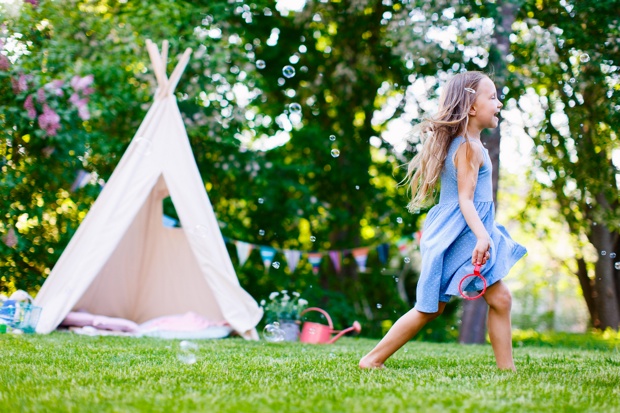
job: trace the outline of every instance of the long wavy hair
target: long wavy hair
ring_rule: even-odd
[[[467,138],[466,133],[469,119],[468,114],[476,98],[476,91],[481,80],[488,76],[482,72],[474,71],[468,71],[456,75],[445,85],[440,97],[438,111],[436,115],[423,121],[414,129],[413,134],[418,135],[423,147],[409,163],[404,185],[409,183],[412,193],[412,198],[407,207],[410,212],[414,212],[427,205],[432,199],[433,192],[439,183],[441,174],[450,144],[455,137],[460,136],[466,137],[466,159],[470,168],[475,169],[472,144]]]

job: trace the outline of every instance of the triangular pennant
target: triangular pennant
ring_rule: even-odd
[[[422,232],[421,230],[414,233],[414,238],[416,241],[418,246],[420,245],[422,237]]]
[[[287,261],[287,265],[290,272],[293,273],[295,270],[299,262],[301,256],[301,252],[296,250],[284,250],[284,254]]]
[[[329,251],[329,255],[336,271],[338,273],[340,273],[341,269],[342,252],[338,251]]]
[[[179,222],[179,221],[175,219],[164,214],[162,216],[162,220],[164,227],[166,227],[173,228],[178,226]]]
[[[377,246],[377,251],[379,259],[382,264],[384,264],[387,262],[389,249],[389,245],[388,243],[384,243]]]
[[[409,243],[409,240],[404,237],[402,238],[396,242],[396,244],[400,253],[403,257],[407,256],[407,252]]]
[[[271,264],[275,255],[276,251],[274,248],[266,246],[261,246],[260,249],[260,254],[264,264],[266,273],[268,271]]]
[[[83,187],[88,183],[91,178],[92,175],[86,171],[82,169],[80,169],[77,174],[76,178],[72,185],[70,189],[71,192],[75,192],[78,189]]]
[[[369,248],[365,247],[361,247],[363,248],[357,248],[352,250],[352,253],[354,258],[358,265],[360,271],[362,272],[366,271],[366,265],[368,254]]]
[[[242,267],[248,258],[253,248],[253,245],[242,241],[234,241],[235,244],[240,264]]]
[[[312,253],[308,253],[308,260],[312,266],[312,270],[314,274],[318,274],[321,261],[322,261],[322,253],[318,252],[310,252]]]

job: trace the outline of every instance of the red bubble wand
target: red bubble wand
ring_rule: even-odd
[[[475,264],[473,273],[464,276],[460,282],[458,288],[460,294],[464,299],[469,300],[475,300],[483,296],[486,291],[487,287],[486,279],[480,274],[480,270],[481,266]],[[476,277],[481,279],[483,283],[483,289],[479,293],[479,294],[474,296],[470,296],[465,293],[462,288],[463,282],[470,277]]]

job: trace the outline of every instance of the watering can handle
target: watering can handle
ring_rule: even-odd
[[[332,331],[333,329],[333,324],[331,318],[328,313],[324,310],[320,308],[315,307],[311,307],[304,310],[300,313],[300,316],[302,316],[306,313],[311,311],[315,311],[319,312],[325,316],[328,322],[329,327]]]

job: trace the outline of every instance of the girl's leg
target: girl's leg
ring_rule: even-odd
[[[512,297],[508,288],[501,280],[488,288],[484,296],[486,301],[489,306],[488,323],[488,328],[490,339],[495,356],[498,369],[516,370],[512,354],[511,309]]]
[[[360,368],[382,368],[385,361],[400,348],[419,332],[423,326],[441,314],[445,308],[446,302],[440,302],[438,312],[434,313],[423,313],[413,309],[401,316],[375,348],[362,358],[359,363]]]

